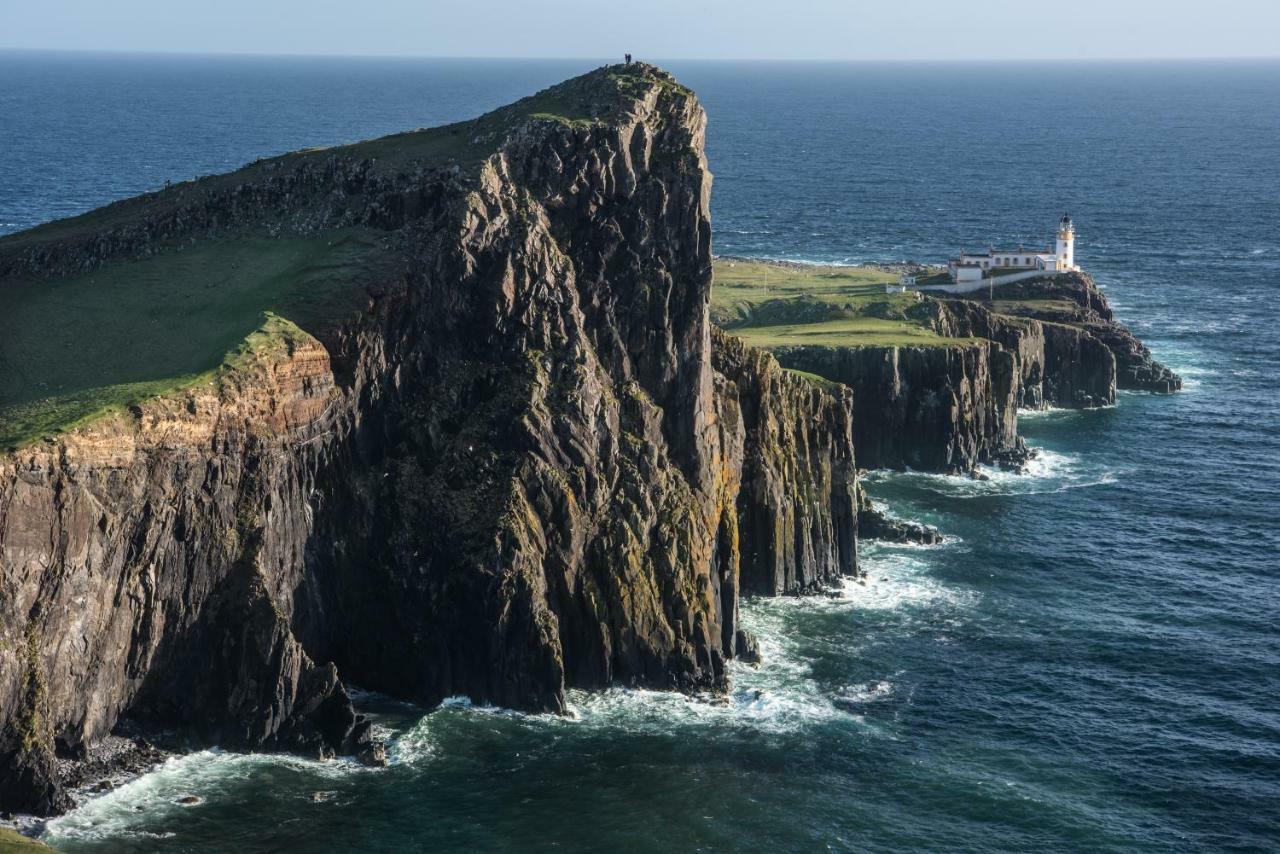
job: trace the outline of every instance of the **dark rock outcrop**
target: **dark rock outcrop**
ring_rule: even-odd
[[[1076,272],[1061,276],[1032,279],[1000,286],[994,290],[994,296],[1002,311],[1052,324],[1078,329],[1104,344],[1114,356],[1117,364],[1116,383],[1119,388],[1172,394],[1182,388],[1182,380],[1176,373],[1153,359],[1149,350],[1130,330],[1117,320],[1105,296],[1088,273]],[[974,297],[983,298],[981,291]]]
[[[783,365],[848,385],[854,396],[854,437],[859,464],[869,468],[902,468],[963,474],[983,463],[1019,468],[1027,459],[1027,449],[1017,433],[1017,409],[1055,407],[1087,409],[1114,404],[1117,387],[1167,392],[1181,388],[1181,379],[1151,358],[1150,353],[1114,316],[1102,294],[1085,273],[1016,283],[996,289],[996,313],[983,292],[960,297],[924,298],[907,312],[911,318],[951,341],[935,346],[884,346],[862,347],[788,346],[772,350]]]
[[[451,167],[430,163],[414,135],[379,142],[377,159],[359,147],[285,157],[110,208],[96,217],[0,240],[0,275],[45,278],[165,252],[192,241],[249,234],[312,234],[352,224],[379,231],[386,258],[364,286],[366,307],[311,336],[281,320],[216,379],[0,458],[0,807],[50,814],[68,806],[53,754],[81,755],[120,724],[178,730],[192,743],[326,755],[346,751],[376,762],[380,754],[342,681],[430,704],[452,695],[533,711],[564,711],[566,688],[630,684],[693,690],[723,687],[728,657],[759,658],[755,642],[736,624],[739,592],[800,593],[856,571],[856,515],[850,394],[786,373],[770,358],[710,334],[710,180],[703,153],[704,115],[694,96],[661,71],[637,65],[599,71],[552,90],[550,99],[592,118],[515,118],[501,111],[453,133],[467,154]]]
[[[1016,411],[1019,390],[1016,358],[998,345],[985,343],[926,347],[781,347],[772,351],[782,364],[844,384],[853,391],[854,441],[859,465],[869,468],[902,468],[960,473],[969,471],[979,463],[1015,462],[1024,456],[1026,448],[1016,433]]]
[[[891,517],[875,506],[865,491],[860,486],[858,506],[858,535],[860,540],[875,540],[894,543],[924,545],[937,545],[944,539],[936,527]]]
[[[994,342],[1014,357],[1017,368],[1016,402],[1019,407],[1035,409],[1051,406],[1066,408],[1091,408],[1114,404],[1116,387],[1116,367],[1114,358],[1105,345],[1086,330],[1064,324],[994,313],[981,303],[956,299],[943,300],[925,299],[915,310],[916,315],[925,318],[939,335],[954,338],[979,338]]]
[[[782,368],[772,356],[745,346],[727,333],[714,330],[714,367],[736,387],[746,443],[737,507],[740,524],[741,585],[744,592],[768,595],[818,590],[838,577],[856,575],[856,473],[853,454],[852,392],[834,383],[823,387]]]

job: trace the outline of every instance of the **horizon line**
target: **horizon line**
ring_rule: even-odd
[[[823,57],[812,58],[774,57],[710,57],[672,56],[649,60],[641,58],[636,60],[657,65],[667,62],[729,62],[795,64],[949,64],[1005,64],[1106,63],[1189,62],[1280,62],[1278,54],[1229,56],[1215,55],[1177,56],[1021,57],[948,57],[857,58]],[[225,51],[100,48],[28,47],[0,45],[0,52],[135,56],[310,59],[508,61],[577,62],[584,61],[618,64],[603,56],[512,56],[445,54],[384,54],[305,52]]]

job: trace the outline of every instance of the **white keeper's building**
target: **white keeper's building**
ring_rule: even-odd
[[[969,253],[962,250],[959,255],[948,259],[947,270],[955,283],[976,282],[988,277],[1008,275],[1032,271],[1055,272],[1075,271],[1079,269],[1075,264],[1074,251],[1075,232],[1070,214],[1064,214],[1059,223],[1055,246],[1047,251],[1029,250],[1021,246],[1016,250],[998,249],[991,247],[980,253]]]

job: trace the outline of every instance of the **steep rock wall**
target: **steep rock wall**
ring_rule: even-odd
[[[930,300],[921,304],[921,314],[927,316],[937,334],[957,338],[978,337],[996,342],[1015,357],[1018,365],[1019,406],[1036,409],[1051,406],[1067,408],[1089,408],[1114,404],[1116,385],[1116,360],[1106,345],[1086,330],[1059,323],[993,313],[981,304],[963,300]]]
[[[769,357],[712,339],[707,316],[710,281],[709,177],[703,153],[704,114],[693,95],[656,69],[633,65],[623,83],[608,69],[566,84],[555,96],[570,103],[604,102],[602,121],[529,120],[510,130],[471,175],[409,162],[394,170],[348,153],[279,161],[120,209],[121,223],[92,235],[0,246],[5,274],[48,277],[173,249],[178,242],[243,233],[312,233],[355,222],[383,230],[387,264],[367,288],[367,306],[316,339],[278,320],[218,379],[0,458],[0,806],[51,813],[68,806],[52,757],[79,754],[122,721],[176,729],[195,743],[254,749],[372,753],[367,724],[352,709],[343,680],[429,704],[453,694],[529,710],[562,711],[565,687],[625,683],[691,690],[722,687],[727,657],[753,654],[753,643],[736,625],[739,592],[798,593],[855,571],[856,508],[849,396],[785,373]]]
[[[0,708],[5,724],[6,765],[28,768],[26,785],[7,789],[7,808],[49,813],[68,805],[52,774],[51,752],[76,753],[111,730],[122,714],[132,713],[188,728],[198,740],[241,748],[284,748],[324,755],[368,736],[366,724],[360,728],[332,665],[315,664],[291,633],[280,594],[296,579],[281,575],[279,556],[301,553],[308,528],[300,518],[326,433],[335,427],[336,399],[327,353],[314,340],[291,332],[285,339],[256,349],[226,382],[192,390],[178,400],[158,400],[60,439],[0,458],[0,553],[5,593],[0,654]]]
[[[971,472],[979,463],[1019,464],[1028,453],[1017,432],[1017,409],[1048,407],[1089,408],[1114,404],[1118,362],[1107,344],[1087,330],[1060,323],[996,314],[972,301],[926,299],[910,311],[915,321],[927,323],[938,335],[958,340],[945,346],[852,348],[799,346],[777,348],[773,353],[783,365],[850,386],[854,397],[854,438],[859,465],[868,468],[901,468],[956,473]]]
[[[1116,363],[1116,386],[1121,389],[1142,390],[1172,394],[1182,388],[1182,380],[1176,373],[1153,358],[1148,348],[1116,318],[1104,294],[1090,275],[1082,272],[1075,272],[1068,275],[1036,279],[1000,286],[994,290],[994,297],[1016,315],[1078,330],[1103,344],[1113,355]],[[948,306],[960,305],[948,299]]]
[[[772,352],[783,365],[847,385],[852,390],[854,418],[853,438],[859,465],[866,468],[905,468],[956,473],[970,471],[976,464],[1018,457],[1025,450],[1016,432],[1016,410],[1019,389],[1016,358],[997,344],[982,344],[927,347],[780,347]]]
[[[856,575],[857,504],[854,447],[853,394],[848,388],[832,385],[825,388],[781,368],[775,359],[717,330],[714,336],[715,368],[735,385],[747,442],[737,503],[741,538],[741,585],[745,592],[767,595],[816,590],[842,576]]]

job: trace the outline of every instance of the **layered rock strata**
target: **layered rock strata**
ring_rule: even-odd
[[[1087,275],[1075,275],[1018,283],[997,289],[995,306],[967,299],[924,299],[910,311],[911,319],[949,340],[934,346],[877,346],[863,347],[787,346],[771,350],[783,365],[848,385],[854,396],[854,436],[859,464],[867,468],[891,468],[964,473],[983,463],[1017,467],[1026,459],[1027,450],[1016,429],[1019,408],[1092,408],[1114,404],[1117,387],[1171,393],[1182,386],[1176,374],[1153,360],[1148,349],[1115,319],[1104,297]]]
[[[708,320],[711,246],[703,111],[692,94],[656,68],[606,68],[469,125],[289,157],[110,207],[86,222],[0,241],[3,280],[43,280],[238,235],[314,235],[353,225],[381,234],[382,258],[362,282],[363,309],[306,332],[278,317],[217,377],[0,458],[0,808],[49,814],[69,805],[53,758],[80,755],[121,725],[177,731],[192,744],[379,757],[345,683],[431,704],[451,695],[533,711],[564,712],[566,688],[632,684],[691,690],[722,688],[727,658],[758,654],[736,617],[742,591],[776,594],[810,590],[856,571],[856,501],[850,393],[786,373],[769,357],[713,335]],[[441,164],[441,147],[461,153]]]

